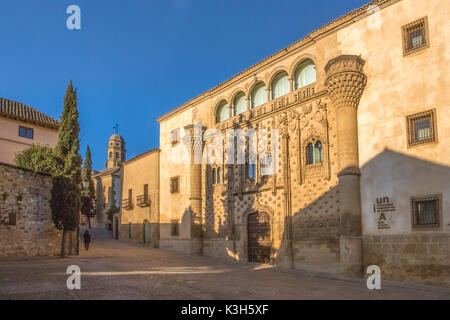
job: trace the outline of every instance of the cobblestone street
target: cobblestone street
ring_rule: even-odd
[[[0,258],[0,299],[450,299],[450,289],[446,288],[382,281],[382,290],[368,290],[363,279],[341,279],[328,275],[306,273],[256,265],[231,263],[218,259],[207,257],[194,257],[174,252],[145,247],[140,244],[111,240],[109,234],[102,231],[94,232],[90,250],[86,252],[80,245],[80,256],[65,258]],[[82,269],[81,290],[68,290],[66,286],[67,275],[66,270],[69,265],[77,265]]]

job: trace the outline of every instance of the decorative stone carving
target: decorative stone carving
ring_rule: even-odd
[[[359,164],[357,110],[367,79],[363,72],[364,60],[357,56],[351,55],[344,55],[329,61],[325,68],[328,77],[325,82],[328,93],[336,109],[337,137],[337,149],[339,172],[339,187],[340,237],[340,248],[349,248],[353,251],[353,255],[341,254],[340,259],[340,268],[342,273],[353,275],[360,275],[362,270],[361,209],[361,201],[359,192],[354,191],[360,189]]]
[[[335,107],[337,108],[346,107],[352,107],[357,108],[368,78],[363,73],[364,60],[358,56],[348,55],[343,55],[328,62],[325,68],[328,77],[325,82],[326,87]]]

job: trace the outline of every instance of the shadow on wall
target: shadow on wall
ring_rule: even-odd
[[[120,224],[118,232],[119,240],[129,240],[144,244],[150,246],[154,248],[159,248],[159,241],[160,237],[159,235],[160,223],[151,223],[146,220],[141,223],[136,223]]]
[[[450,245],[449,226],[450,168],[445,166],[386,149],[368,162],[361,169],[361,192],[363,228],[363,259],[364,269],[373,264],[380,266],[384,278],[395,280],[404,280],[449,286],[450,272]],[[289,259],[295,268],[324,272],[339,273],[339,241],[341,226],[339,207],[339,184],[317,194],[306,194],[297,195],[312,200],[307,206],[292,213],[292,241],[289,241],[287,231],[288,219],[280,223],[281,230],[278,236],[274,230],[274,225],[270,225],[271,235],[270,261],[274,265],[289,266]],[[220,203],[224,209],[223,219],[217,214],[214,199],[218,194],[213,195],[213,187],[207,182],[206,187],[206,200],[204,232],[204,246],[213,246],[205,251],[205,255],[221,256],[233,260],[248,261],[248,229],[247,221],[241,221],[240,226],[234,224],[233,207],[236,201],[228,201],[234,189],[234,179],[226,179],[232,183],[223,187],[220,192]],[[412,228],[411,215],[411,197],[440,194],[440,227],[417,230]],[[390,213],[391,229],[378,229],[378,216],[373,211],[373,205],[378,197],[389,197],[395,204],[395,211]],[[252,195],[247,212],[254,212],[262,209],[256,202],[256,197]],[[265,186],[267,177],[262,177],[258,184],[253,185],[255,190]],[[230,169],[227,178],[235,176]],[[282,194],[282,189],[277,191],[277,196]],[[266,205],[274,208],[274,203]],[[274,223],[273,217],[269,223]]]
[[[247,256],[248,246],[245,240],[243,247],[241,242],[242,238],[242,232],[241,227],[232,222],[236,220],[235,211],[235,203],[237,197],[243,197],[240,192],[242,180],[235,181],[235,170],[241,173],[245,173],[245,165],[226,165],[226,176],[223,184],[211,184],[211,166],[207,164],[206,168],[207,176],[206,180],[205,193],[206,204],[204,212],[203,235],[203,243],[205,255],[213,255],[236,261],[248,261]],[[277,256],[277,251],[274,247],[269,245],[268,251],[264,247],[270,240],[270,235],[261,239],[262,244],[255,249],[253,258],[262,262],[268,262]],[[267,176],[261,176],[258,180],[254,179],[244,182],[243,189],[254,192],[267,185],[270,178]],[[248,202],[248,207],[255,207],[256,196],[253,196]],[[261,230],[272,228],[266,221]],[[261,252],[269,252],[267,256],[262,256]]]
[[[382,273],[388,279],[404,281],[405,280],[430,284],[450,286],[450,167],[386,149],[361,167],[361,190],[363,222],[363,256],[365,267],[373,264],[380,266]],[[437,198],[438,226],[434,227],[413,227],[413,199],[430,200],[429,196]],[[375,199],[388,197],[395,210],[382,213],[374,211]]]

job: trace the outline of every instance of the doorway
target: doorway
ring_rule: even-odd
[[[247,223],[248,231],[248,262],[269,263],[270,261],[271,242],[270,239],[270,217],[267,213],[263,212],[256,212],[248,215],[248,225]]]

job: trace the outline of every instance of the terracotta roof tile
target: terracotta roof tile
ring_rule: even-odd
[[[48,116],[37,110],[24,104],[6,99],[0,97],[0,116],[6,117],[12,119],[26,122],[53,129],[58,130],[60,125],[59,121],[49,116]]]

